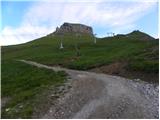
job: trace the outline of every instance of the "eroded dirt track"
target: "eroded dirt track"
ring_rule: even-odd
[[[55,105],[50,106],[46,114],[41,116],[43,118],[81,118],[79,119],[88,118],[113,118],[111,119],[118,118],[159,118],[158,111],[158,91],[159,93],[158,85],[150,84],[145,82],[139,81],[134,81],[127,79],[121,77],[95,73],[91,72],[80,71],[57,67],[53,67],[45,65],[40,64],[32,61],[20,60],[22,62],[36,66],[54,70],[55,71],[59,71],[63,70],[70,76],[71,80],[71,84],[72,88],[65,95],[60,97],[57,101]]]

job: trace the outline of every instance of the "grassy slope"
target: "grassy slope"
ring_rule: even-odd
[[[87,69],[96,67],[111,63],[119,60],[126,61],[130,63],[130,69],[137,70],[139,70],[147,72],[158,72],[158,49],[154,49],[159,47],[158,46],[158,41],[143,41],[135,39],[132,39],[124,37],[118,37],[99,39],[97,43],[98,44],[94,44],[92,39],[88,36],[84,36],[80,38],[77,39],[73,36],[65,36],[64,45],[64,49],[62,50],[59,49],[59,38],[55,37],[45,37],[35,41],[22,45],[17,46],[13,46],[6,48],[2,49],[2,59],[26,59],[35,61],[46,64],[57,65],[62,65],[69,68],[86,70]],[[80,49],[81,56],[78,57],[76,56],[75,45],[77,42]]]
[[[65,80],[65,76],[66,76],[64,72],[54,72],[50,70],[42,69],[28,65],[15,61],[10,60],[6,61],[2,61],[2,75],[1,88],[2,98],[7,97],[11,99],[9,101],[3,109],[2,107],[2,118],[31,118],[35,108],[41,104],[45,104],[45,100],[39,98],[43,97],[47,97],[46,95],[44,96],[36,96],[45,91],[46,90],[48,90],[50,86],[54,87],[52,86],[62,85]]]
[[[68,68],[86,70],[92,68],[110,64],[119,61],[124,61],[128,63],[126,69],[135,71],[139,71],[147,73],[154,73],[158,74],[158,64],[159,66],[158,59],[158,41],[142,41],[137,38],[132,37],[116,36],[117,37],[98,39],[96,44],[94,44],[93,39],[89,36],[85,35],[78,38],[72,35],[64,35],[64,49],[62,50],[59,49],[60,44],[59,42],[60,38],[57,36],[52,37],[50,36],[44,37],[28,43],[20,45],[6,47],[2,47],[2,96],[12,96],[13,100],[8,106],[15,108],[19,102],[19,101],[24,102],[28,101],[25,95],[29,96],[29,100],[31,99],[37,89],[40,89],[44,84],[49,85],[50,83],[55,84],[64,80],[64,75],[62,74],[52,72],[35,68],[21,63],[15,62],[16,59],[23,59],[36,61],[44,64],[53,65],[61,65]],[[81,56],[76,56],[76,52],[75,47],[76,44],[78,44],[80,51]],[[19,115],[14,112],[11,116],[7,113],[3,113],[8,117],[17,117]],[[29,116],[29,112],[23,112],[18,114],[23,117]],[[23,110],[30,111],[30,107]],[[48,81],[45,84],[44,79]]]

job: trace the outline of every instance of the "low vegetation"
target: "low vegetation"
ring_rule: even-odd
[[[60,36],[53,36],[49,35],[44,37],[25,44],[10,46],[2,47],[2,97],[11,97],[11,101],[3,108],[2,117],[5,118],[18,118],[17,117],[27,118],[32,115],[34,103],[35,95],[39,93],[42,89],[47,88],[51,85],[55,85],[64,82],[65,76],[64,72],[58,73],[49,70],[41,69],[20,63],[15,60],[21,59],[30,60],[49,65],[58,65],[72,69],[87,70],[107,65],[110,65],[117,62],[121,62],[126,64],[124,68],[127,71],[133,71],[148,74],[156,74],[158,78],[159,65],[159,40],[150,40],[149,41],[150,37],[145,38],[145,40],[141,40],[144,35],[143,33],[138,32],[136,36],[136,33],[127,36],[123,35],[116,36],[112,37],[101,38],[97,38],[97,42],[98,43],[94,44],[94,37],[86,35],[81,35],[81,37],[77,37],[72,34],[68,34],[64,35],[63,39],[63,43],[64,49],[60,49]],[[17,111],[17,107],[21,106],[22,104],[23,106],[22,110]],[[150,81],[159,82],[157,77],[157,81],[152,80]],[[79,53],[77,56],[77,47]],[[6,111],[6,108],[9,108],[9,111]]]
[[[44,69],[31,66],[26,64],[10,60],[12,61],[2,61],[2,79],[1,83],[2,91],[1,90],[2,96],[2,101],[4,96],[9,98],[9,100],[6,105],[2,108],[2,118],[31,118],[32,115],[35,108],[35,106],[38,102],[42,104],[44,104],[42,99],[39,98],[42,97],[38,94],[42,94],[42,92],[48,89],[52,86],[62,85],[64,83],[66,75],[64,72],[55,72],[51,70]],[[45,97],[47,96],[42,96]]]
[[[70,68],[75,69],[86,70],[97,67],[109,64],[118,61],[124,61],[129,63],[128,65],[129,69],[140,71],[149,72],[158,72],[158,43],[159,45],[158,40],[147,40],[145,41],[137,39],[131,39],[134,37],[119,36],[111,37],[107,38],[97,39],[97,44],[94,44],[94,42],[93,37],[85,35],[78,38],[72,35],[65,35],[63,39],[63,43],[64,49],[59,49],[60,45],[60,37],[56,36],[52,37],[51,36],[47,36],[29,43],[15,46],[11,46],[2,48],[2,59],[6,60],[9,59],[24,59],[36,61],[44,64],[53,65],[59,65]],[[77,53],[75,46],[78,46],[80,54],[80,56],[77,56],[76,51]],[[140,34],[138,31],[138,35]],[[130,35],[133,36],[133,34]]]

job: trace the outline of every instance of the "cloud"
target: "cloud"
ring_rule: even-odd
[[[26,24],[25,26],[21,26],[15,29],[16,28],[8,27],[8,26],[4,28],[2,32],[1,33],[0,39],[2,40],[2,43],[0,44],[5,45],[13,45],[27,42],[37,38],[39,38],[48,34],[49,33],[54,32],[50,30],[52,30],[55,28],[50,28],[43,26],[34,26],[28,25]]]
[[[136,20],[146,14],[148,10],[152,8],[155,4],[155,2],[136,2],[132,3],[128,2],[116,2],[118,3],[112,2],[104,2],[104,0],[102,0],[98,2],[100,3],[94,2],[87,2],[89,3],[83,2],[70,2],[64,3],[44,2],[40,2],[33,6],[24,17],[26,21],[31,20],[32,18],[32,23],[35,24],[42,24],[47,22],[48,24],[53,25],[61,24],[66,21],[73,22],[79,22],[92,25],[97,24],[102,26],[106,25],[113,26],[120,26],[134,22]]]
[[[127,0],[115,2],[111,2],[111,0],[98,0],[95,2],[90,1],[92,0],[83,0],[80,2],[75,2],[75,0],[68,0],[66,3],[66,0],[61,0],[58,2],[47,0],[48,1],[34,2],[33,3],[33,4],[28,11],[24,14],[23,19],[19,27],[18,28],[14,28],[6,26],[2,31],[1,41],[2,40],[4,45],[16,43],[15,44],[26,42],[34,39],[48,34],[49,33],[54,31],[57,25],[61,25],[64,22],[68,22],[81,23],[89,25],[95,27],[97,26],[103,28],[107,28],[111,30],[120,31],[126,31],[124,30],[129,29],[134,26],[135,26],[135,22],[150,11],[155,5],[157,1],[156,0],[152,0],[152,2],[146,2],[141,0],[134,2],[132,1],[132,3],[127,1]],[[7,35],[9,36],[11,37],[7,37]]]

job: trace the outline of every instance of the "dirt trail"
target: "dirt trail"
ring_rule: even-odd
[[[158,85],[150,84],[145,82],[139,81],[134,81],[120,77],[103,74],[74,70],[58,67],[53,67],[45,65],[40,64],[32,61],[20,60],[22,62],[36,66],[54,70],[54,71],[58,71],[62,70],[69,74],[71,78],[71,83],[72,87],[69,92],[62,96],[58,99],[56,104],[51,106],[50,107],[46,114],[41,116],[41,118],[81,118],[79,119],[88,118],[113,118],[111,119],[118,118],[159,118],[158,111],[158,91],[159,93]]]

